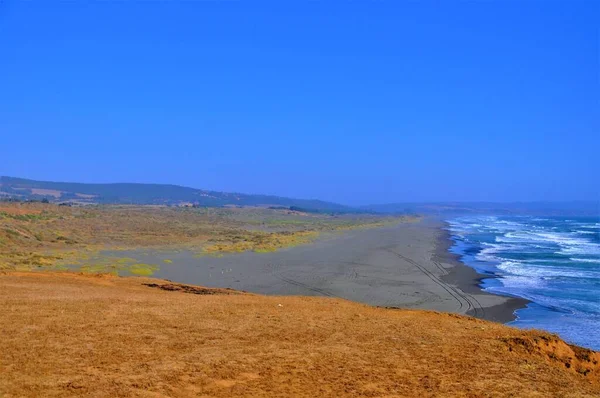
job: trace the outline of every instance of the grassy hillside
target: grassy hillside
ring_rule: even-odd
[[[96,276],[60,273],[0,273],[0,375],[0,396],[13,397],[68,396],[155,397],[527,397],[598,397],[600,393],[600,354],[567,344],[555,336],[544,332],[519,330],[499,324],[456,315],[425,311],[376,308],[339,299],[265,296],[176,284],[155,279]]]
[[[117,204],[164,204],[180,204],[184,203],[195,204],[199,206],[224,206],[228,205],[249,206],[275,206],[296,207],[314,211],[345,212],[352,212],[357,210],[340,204],[317,200],[298,199],[266,195],[257,195],[211,191],[174,185],[158,184],[122,183],[98,184],[39,181],[4,176],[0,178],[0,197],[12,197],[20,199],[46,199],[52,202],[72,201],[86,203]]]

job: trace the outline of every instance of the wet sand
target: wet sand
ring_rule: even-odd
[[[442,221],[425,218],[422,222],[400,224],[392,227],[352,231],[324,237],[313,243],[270,253],[252,253],[228,254],[221,257],[196,256],[191,252],[145,252],[139,251],[119,253],[147,263],[160,263],[160,270],[153,276],[177,282],[213,287],[220,287],[271,295],[294,295],[338,297],[375,306],[424,309],[459,313],[499,322],[507,322],[514,319],[513,311],[526,305],[526,300],[488,294],[477,288],[481,275],[461,263],[447,250],[451,242]],[[172,261],[169,265],[162,262],[166,259]]]
[[[456,286],[463,292],[471,295],[483,294],[487,296],[499,296],[490,294],[481,290],[480,285],[483,278],[490,278],[493,276],[480,274],[470,267],[461,262],[459,256],[448,251],[452,245],[450,233],[445,229],[448,223],[439,221],[440,225],[439,224],[440,234],[436,244],[436,256],[446,262],[454,265],[442,278],[445,282]],[[505,323],[515,319],[514,311],[524,307],[530,302],[526,299],[509,297],[501,297],[506,299],[504,302],[484,308],[485,315],[481,316],[473,311],[467,311],[467,314],[485,319]]]

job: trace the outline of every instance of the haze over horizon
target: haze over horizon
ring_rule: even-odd
[[[549,205],[568,206],[573,205],[572,209],[584,209],[589,212],[591,208],[594,209],[593,214],[600,211],[600,202],[596,200],[571,200],[555,201],[549,200],[527,201],[418,201],[414,202],[403,200],[395,202],[374,202],[355,205],[344,202],[326,201],[325,203],[359,208],[360,207],[374,209],[378,209],[378,211],[388,211],[387,208],[391,206],[390,211],[415,211],[415,208],[400,209],[398,206],[405,205],[454,205],[463,206],[500,205],[534,205],[530,210],[540,209],[540,205]],[[45,184],[85,184],[87,189],[93,191],[93,185],[125,185],[129,186],[133,184],[167,186],[189,188],[196,190],[206,191],[201,187],[188,186],[175,184],[139,183],[132,183],[124,181],[91,183],[84,181],[44,181],[25,179],[18,177],[0,175],[0,188],[5,182],[3,178],[20,181],[15,185],[22,186],[25,190],[28,182],[35,183],[40,183],[42,189],[62,189],[49,186]],[[323,199],[315,197],[282,197],[282,198],[306,200],[311,201],[323,201]],[[244,192],[229,191],[214,191],[226,194],[237,194],[244,195],[248,193]],[[10,188],[16,181],[12,181],[6,185]],[[55,201],[61,199],[51,196],[48,197]],[[129,189],[125,191],[132,193],[136,190]],[[27,194],[20,199],[28,199]],[[553,209],[567,209],[563,207],[557,207]],[[242,206],[253,206],[244,203]],[[73,191],[76,193],[77,189],[73,187]],[[33,200],[41,200],[38,198],[33,198]],[[115,203],[120,203],[118,198]],[[69,190],[62,192],[69,193]],[[262,195],[260,192],[255,195]],[[269,204],[264,202],[262,205]],[[277,203],[271,205],[277,206]],[[171,199],[176,201],[179,199]]]
[[[54,3],[0,2],[0,44],[5,58],[0,64],[0,135],[0,175],[42,180],[95,183],[122,182],[165,183],[211,190],[321,199],[352,205],[398,202],[447,201],[563,201],[599,199],[600,100],[598,23],[600,4],[594,1],[566,2],[393,3],[389,2],[272,3],[192,2],[66,2]]]

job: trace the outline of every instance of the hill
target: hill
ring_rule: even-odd
[[[98,184],[82,183],[40,181],[3,176],[0,179],[0,196],[9,197],[25,200],[41,200],[45,199],[52,202],[64,202],[69,201],[81,203],[118,204],[167,205],[192,204],[211,207],[232,205],[243,206],[281,206],[312,211],[337,212],[357,212],[358,210],[340,204],[318,200],[297,199],[277,196],[219,192],[166,184],[118,183]]]
[[[429,214],[443,216],[475,214],[536,215],[543,215],[547,216],[558,215],[568,215],[595,216],[600,213],[600,202],[596,201],[547,202],[536,202],[429,202],[417,203],[411,202],[370,205],[361,207],[362,210],[370,212],[388,214]]]
[[[156,279],[126,278],[58,273],[8,273],[0,274],[0,353],[0,396],[160,396],[183,397],[201,396],[230,397],[296,396],[317,397],[363,396],[410,397],[591,397],[600,395],[600,354],[567,344],[555,336],[544,332],[519,330],[499,324],[457,315],[425,311],[376,308],[340,299],[309,297],[271,297],[226,290],[176,284]]]

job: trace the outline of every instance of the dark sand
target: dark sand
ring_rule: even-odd
[[[461,263],[448,250],[451,241],[442,221],[426,219],[420,222],[400,224],[392,227],[351,231],[324,237],[313,243],[270,253],[252,253],[230,254],[219,257],[206,256],[196,257],[190,252],[152,252],[134,251],[123,254],[147,263],[160,263],[160,270],[153,276],[178,282],[213,287],[222,287],[270,295],[301,295],[338,297],[375,306],[424,309],[459,313],[499,322],[507,322],[514,319],[513,311],[526,305],[526,300],[488,294],[479,289],[478,285],[482,276],[469,267]],[[171,264],[162,263],[164,259],[172,260]]]
[[[436,243],[436,255],[439,259],[443,259],[448,263],[454,264],[454,267],[449,270],[447,274],[441,277],[445,282],[456,286],[462,291],[468,294],[480,294],[491,295],[481,290],[480,285],[483,278],[490,278],[493,276],[479,274],[477,271],[461,262],[459,256],[450,252],[449,250],[453,243],[449,232],[445,228],[448,224],[444,222],[440,222],[440,235]],[[481,316],[473,311],[467,311],[466,314],[498,322],[506,323],[515,319],[514,312],[515,311],[526,306],[529,301],[521,298],[506,297],[505,302],[484,308],[485,315]]]

